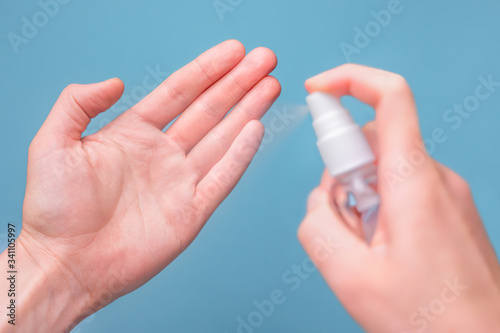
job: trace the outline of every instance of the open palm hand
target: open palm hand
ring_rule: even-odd
[[[91,119],[112,106],[123,94],[123,83],[117,79],[89,85],[72,85],[65,89],[30,147],[27,190],[24,207],[23,228],[20,243],[43,271],[61,269],[61,277],[82,299],[82,308],[90,314],[117,298],[139,287],[163,269],[192,242],[213,212],[232,190],[246,169],[257,150],[263,135],[263,125],[258,121],[280,94],[279,82],[268,74],[276,67],[276,58],[269,49],[259,48],[247,54],[239,42],[227,41],[206,52],[171,76],[146,98],[95,134],[81,138]]]

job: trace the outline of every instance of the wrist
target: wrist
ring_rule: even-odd
[[[15,298],[15,326],[8,323],[9,317],[0,323],[1,332],[10,332],[10,330],[18,332],[68,332],[82,320],[91,313],[87,310],[90,303],[88,293],[84,292],[76,279],[69,274],[62,264],[45,248],[32,237],[23,232],[15,241]],[[12,270],[8,268],[8,253],[6,251],[0,255],[0,267],[4,267],[4,273],[10,276],[7,272]],[[12,298],[4,299],[7,294],[3,290],[8,291],[10,283],[6,278],[2,289],[4,304],[10,303]]]

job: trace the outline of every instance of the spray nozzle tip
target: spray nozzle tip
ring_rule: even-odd
[[[307,96],[306,99],[309,108],[313,118],[317,118],[323,115],[335,110],[344,109],[338,98],[326,93],[320,92],[314,92]]]

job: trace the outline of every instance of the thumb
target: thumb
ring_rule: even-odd
[[[347,274],[357,263],[362,262],[361,257],[367,253],[368,249],[362,238],[355,234],[343,218],[339,214],[332,203],[331,191],[330,186],[332,182],[331,178],[325,173],[322,178],[321,185],[312,192],[308,201],[307,214],[299,228],[298,234],[299,240],[307,253],[329,283],[333,283],[338,279],[342,280],[341,275]]]
[[[80,140],[82,134],[86,129],[92,119],[109,108],[119,100],[123,93],[124,89],[124,84],[120,79],[114,78],[98,83],[88,84],[84,85],[80,84],[72,84],[65,88],[61,94],[41,129],[44,132],[53,138],[57,136],[61,136],[75,140]]]

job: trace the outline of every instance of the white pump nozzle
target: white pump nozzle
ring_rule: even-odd
[[[349,113],[342,105],[338,99],[328,94],[319,92],[316,92],[309,95],[306,100],[313,118],[313,125],[318,139],[317,143],[320,153],[325,164],[331,175],[335,177],[365,165],[373,162],[375,158],[365,137],[360,128],[353,120]]]

